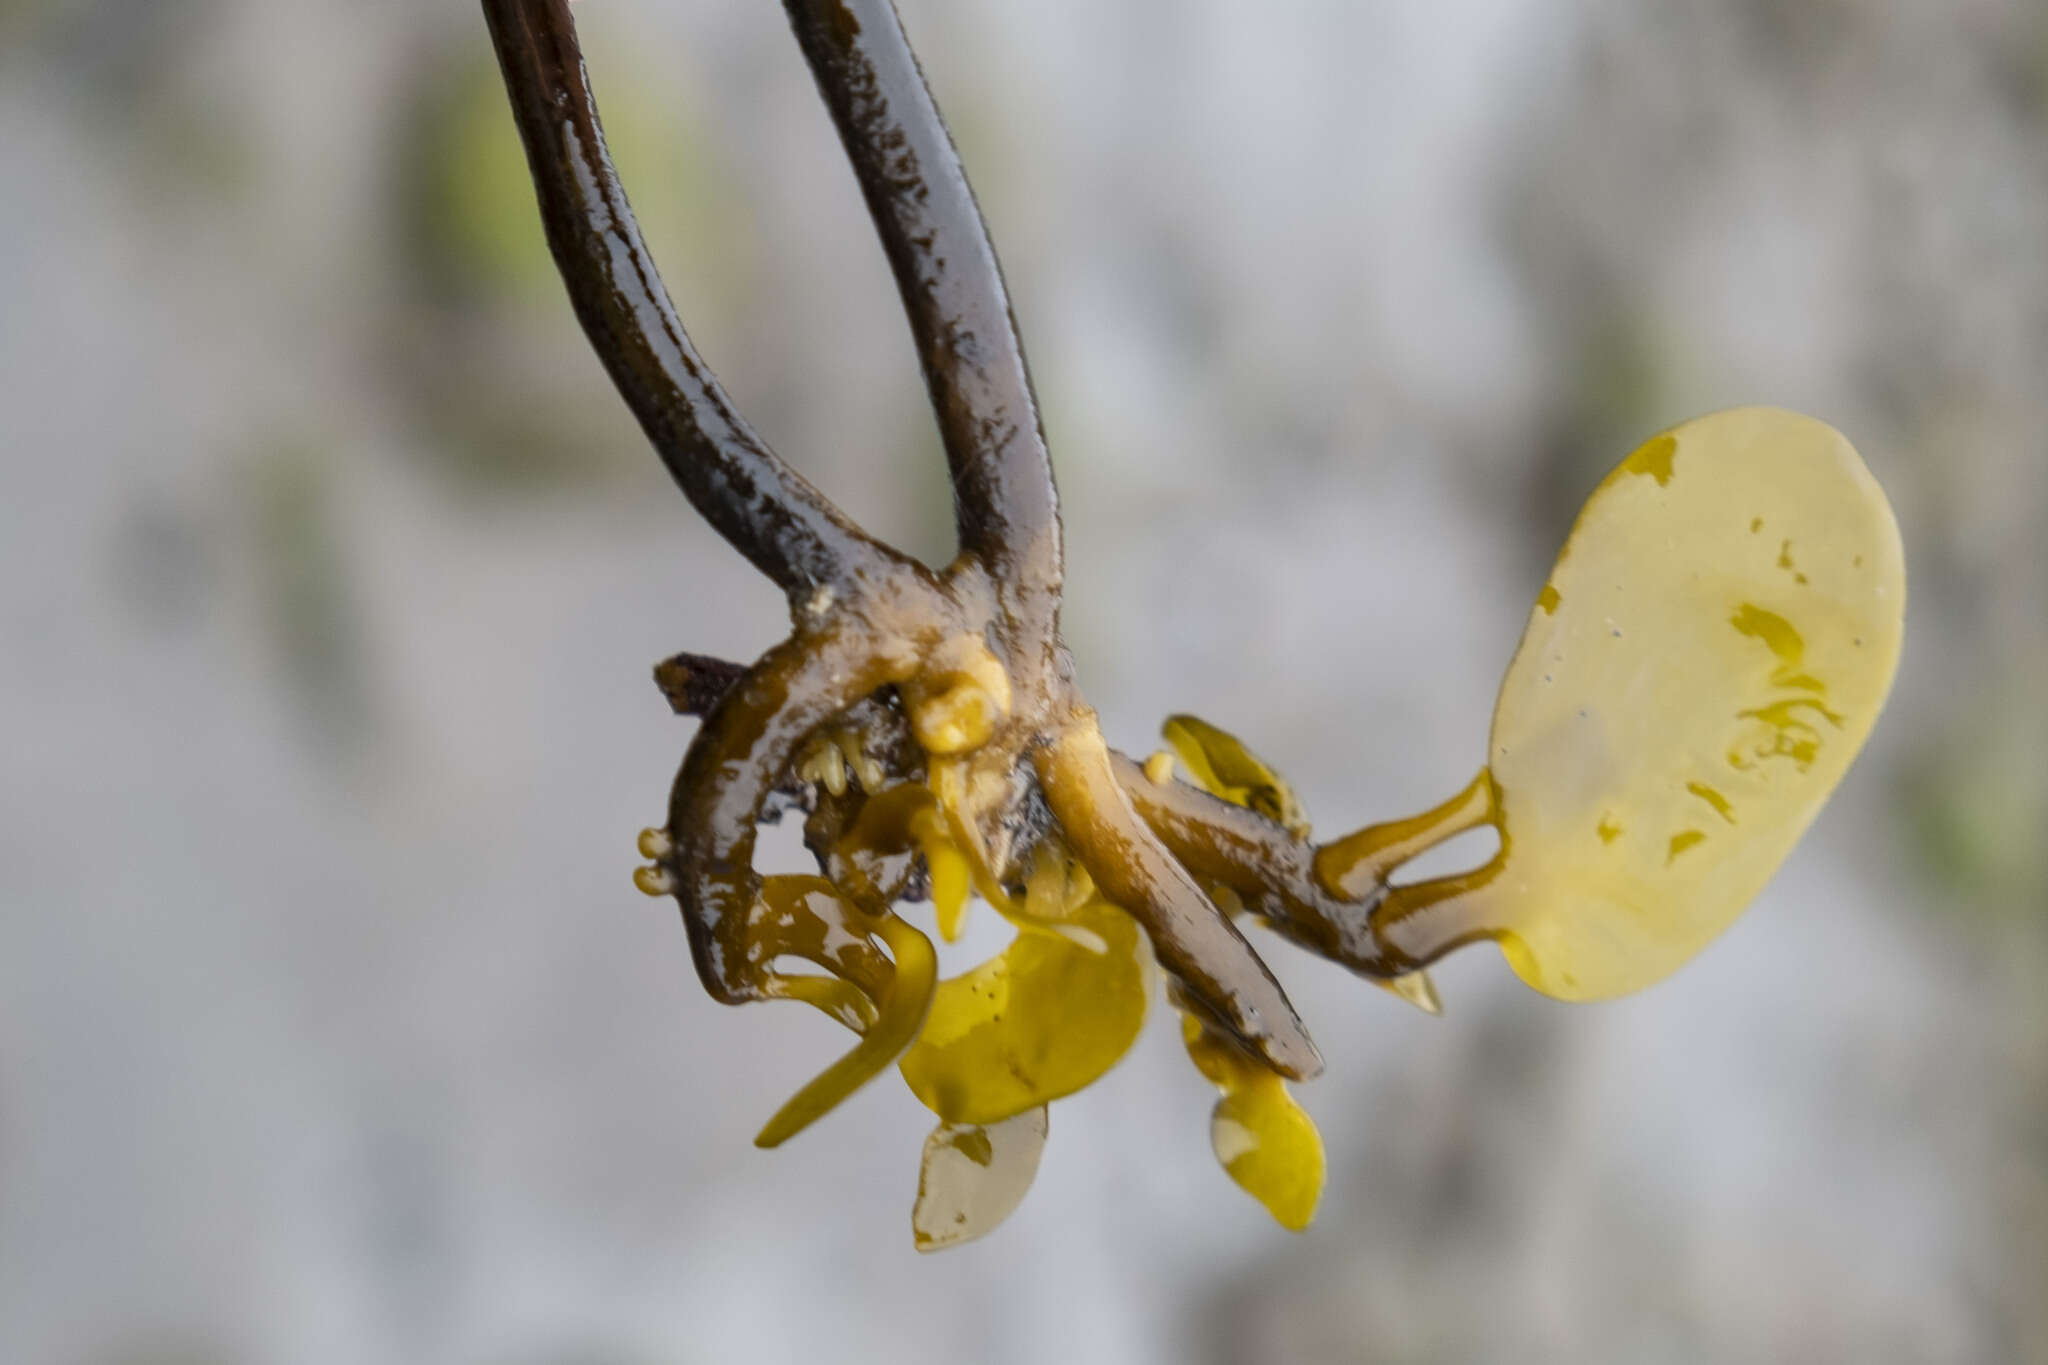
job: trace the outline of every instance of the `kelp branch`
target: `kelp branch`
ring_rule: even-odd
[[[1054,644],[1062,576],[1061,530],[1051,466],[1022,347],[990,234],[891,0],[786,0],[788,15],[862,191],[900,291],[947,457],[961,549],[988,569],[1020,634],[1042,655]]]
[[[897,559],[861,530],[767,446],[740,414],[689,338],[675,312],[614,170],[566,0],[484,0],[483,5],[534,181],[547,240],[586,335],[663,462],[695,509],[748,560],[795,599],[882,570]]]

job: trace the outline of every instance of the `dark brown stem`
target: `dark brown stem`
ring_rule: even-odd
[[[818,726],[881,687],[900,679],[902,654],[878,648],[857,632],[831,631],[813,638],[792,637],[770,651],[717,701],[693,739],[672,789],[668,828],[674,841],[669,863],[700,977],[713,997],[730,1004],[757,998],[769,962],[755,959],[763,941],[754,920],[762,881],[752,864],[757,827],[766,804],[801,741]]]
[[[981,561],[995,579],[1007,613],[1038,652],[1049,652],[1055,637],[1062,578],[1062,549],[1056,490],[1021,344],[992,241],[891,0],[784,0],[792,25],[845,147],[892,267],[907,312],[949,462],[961,548]]]
[[[766,446],[745,422],[687,337],[657,272],[611,163],[566,0],[482,0],[534,180],[547,237],[582,327],[675,481],[698,511],[758,568],[800,603],[821,586],[845,586],[885,570],[901,558],[872,540]]]
[[[1154,783],[1140,764],[1121,754],[1112,755],[1116,779],[1138,815],[1180,863],[1203,882],[1227,886],[1277,932],[1322,957],[1367,977],[1384,978],[1409,968],[1388,959],[1369,925],[1369,916],[1385,889],[1379,886],[1353,899],[1336,894],[1316,874],[1318,847],[1294,836],[1270,818],[1177,781]]]
[[[675,655],[656,664],[653,671],[655,682],[667,698],[676,714],[701,718],[708,715],[718,701],[746,675],[747,666],[735,662],[686,652]]]
[[[715,998],[734,1003],[773,994],[776,935],[762,917],[762,881],[751,865],[756,831],[777,791],[789,792],[796,749],[817,727],[895,685],[937,686],[949,677],[939,655],[959,642],[998,645],[1002,701],[983,696],[1003,733],[977,737],[978,760],[1008,775],[1028,753],[1047,809],[1102,890],[1145,926],[1161,962],[1214,1017],[1285,1076],[1307,1078],[1322,1061],[1278,982],[1193,875],[1131,806],[1092,715],[1075,694],[1057,631],[1063,563],[1058,501],[1020,341],[989,234],[890,0],[784,0],[861,187],[899,285],[948,455],[962,554],[942,576],[868,537],[754,436],[692,346],[661,284],[610,162],[566,0],[483,0],[556,260],[588,337],[684,493],[715,528],[790,594],[797,633],[746,671],[682,655],[656,671],[677,709],[704,716],[672,791],[667,832],[643,888],[671,888],[682,907],[699,973]],[[1015,818],[1031,792],[1013,781],[1005,808],[976,818]],[[1331,937],[1327,924],[1304,913],[1296,937],[1315,945]],[[1255,899],[1261,914],[1288,901],[1269,894]]]

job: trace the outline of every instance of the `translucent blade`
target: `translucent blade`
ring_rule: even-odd
[[[1015,1210],[1029,1189],[1037,1171],[1048,1132],[1048,1110],[1042,1106],[989,1126],[941,1124],[927,1138],[923,1151],[918,1192],[912,1215],[915,1246],[919,1252],[934,1252],[975,1240],[993,1230]]]
[[[1654,439],[1625,461],[1589,499],[1535,608],[1501,691],[1493,721],[1490,765],[1499,793],[1503,854],[1472,896],[1472,923],[1496,934],[1514,970],[1533,988],[1564,1000],[1607,998],[1653,984],[1690,958],[1735,919],[1775,872],[1848,768],[1884,704],[1900,651],[1905,585],[1899,533],[1883,493],[1848,442],[1826,424],[1788,412],[1754,407],[1701,417]]]

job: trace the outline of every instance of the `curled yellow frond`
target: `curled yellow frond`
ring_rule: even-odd
[[[919,931],[890,913],[873,922],[872,932],[887,947],[894,968],[872,1002],[872,1012],[855,1047],[802,1088],[773,1115],[754,1140],[759,1147],[773,1148],[812,1124],[894,1061],[915,1039],[931,1006],[937,979],[937,956],[929,940]],[[848,1025],[868,1013],[833,989],[848,983],[821,978],[784,977],[769,992],[810,1003]],[[767,878],[764,883],[818,880],[809,878]],[[817,987],[796,984],[817,981]]]

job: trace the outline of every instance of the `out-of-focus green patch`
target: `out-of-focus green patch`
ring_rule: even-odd
[[[401,149],[407,254],[418,285],[438,294],[497,300],[559,289],[535,207],[525,155],[513,125],[499,74],[484,52],[430,78],[405,123]]]
[[[166,193],[200,196],[217,205],[245,197],[257,182],[257,156],[248,127],[215,93],[172,92],[153,102],[139,129],[133,160],[138,176],[152,187]]]
[[[2016,110],[2037,128],[2048,121],[2048,12],[2037,6],[2029,6],[2012,20],[2014,30],[2007,41],[1986,44],[1987,76],[2009,99]]]
[[[189,0],[173,5],[128,3],[124,0],[0,0],[0,56],[25,59],[56,79],[90,112],[110,117],[108,125],[127,133],[126,121],[133,119],[152,92],[160,88],[167,72],[174,71],[220,5],[220,0]]]
[[[33,34],[37,22],[54,7],[51,0],[0,0],[0,44],[5,44],[10,51]]]
[[[416,284],[439,296],[474,304],[546,303],[551,327],[563,294],[541,228],[528,168],[496,64],[480,43],[455,62],[430,69],[401,127],[400,166],[404,245]],[[690,287],[691,278],[732,281],[745,243],[737,227],[735,194],[687,118],[651,99],[651,83],[637,77],[631,60],[600,52],[590,59],[607,139],[640,224],[681,307],[721,309],[718,289]]]
[[[507,357],[492,371],[473,353],[436,356],[403,382],[409,382],[417,451],[433,472],[467,495],[545,496],[604,486],[628,474],[644,472],[651,460],[645,437],[593,358],[568,375],[539,377],[522,390],[511,379],[536,364],[531,353],[507,345]]]
[[[328,463],[316,446],[289,441],[260,452],[242,467],[242,489],[247,535],[259,589],[265,632],[283,679],[312,731],[323,741],[342,748],[363,737],[371,721],[360,634],[334,520]]]
[[[416,418],[420,448],[438,472],[473,492],[551,493],[645,470],[645,440],[575,327],[541,227],[528,169],[495,61],[479,36],[455,58],[423,66],[417,95],[395,125],[396,246],[404,266],[389,325],[388,373]],[[631,55],[599,49],[589,59],[608,136],[623,182],[686,325],[699,342],[715,339],[747,301],[742,204],[685,118],[652,97],[660,84],[638,77]]]
[[[2048,12],[2035,9],[2029,21],[2031,26],[2030,40],[2026,45],[2025,62],[2029,92],[2037,119],[2048,119]]]
[[[2048,673],[2048,658],[1978,702],[1950,713],[1963,718],[1935,740],[1908,779],[1908,801],[1916,849],[1928,873],[1952,894],[1977,904],[1997,917],[2035,917],[2048,889],[2048,769],[2040,757],[2048,751],[2048,698],[2042,695],[2038,680]]]

